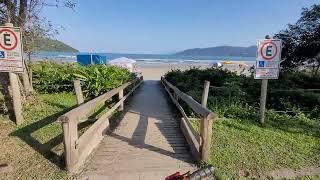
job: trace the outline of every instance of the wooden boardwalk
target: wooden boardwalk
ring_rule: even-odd
[[[159,81],[144,81],[144,83],[130,101],[123,116],[122,115],[120,123],[116,129],[105,136],[100,144],[90,157],[81,175],[80,179],[97,179],[124,180],[128,179],[132,180],[139,179],[143,180],[158,179],[163,179],[167,176],[177,171],[183,172],[192,171],[196,168],[194,164],[194,160],[189,151],[188,145],[180,129],[178,120],[173,116],[164,91],[160,85]]]

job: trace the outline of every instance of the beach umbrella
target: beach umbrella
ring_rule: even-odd
[[[121,58],[117,58],[109,61],[108,64],[124,64],[128,63],[133,64],[137,62],[135,60],[124,57],[119,57]]]
[[[137,62],[135,60],[124,57],[120,57],[122,58],[117,58],[112,60],[107,63],[107,64],[116,66],[128,69],[131,72],[133,72],[135,68],[134,64]]]

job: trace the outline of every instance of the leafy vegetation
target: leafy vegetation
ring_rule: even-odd
[[[236,108],[242,107],[250,109],[249,111],[259,107],[261,81],[253,80],[253,77],[247,77],[243,75],[238,76],[236,73],[226,70],[218,68],[198,69],[194,68],[186,71],[175,70],[166,74],[166,78],[184,92],[190,95],[200,102],[202,93],[203,83],[206,79],[211,82],[210,95],[208,102],[209,106],[216,107],[215,110],[220,112],[223,115],[227,108],[225,107]],[[302,111],[312,111],[311,116],[320,118],[318,114],[320,105],[319,102],[320,94],[310,91],[306,92],[301,89],[317,89],[320,85],[320,76],[314,77],[305,71],[283,71],[278,80],[269,80],[267,106],[270,109],[274,109],[280,111],[291,111],[294,109],[299,109]],[[235,110],[234,113],[238,113]]]
[[[83,91],[87,97],[94,97],[102,94],[108,91],[120,86],[125,83],[131,80],[136,76],[125,69],[124,69],[114,66],[99,65],[96,65],[92,66],[80,66],[82,67],[76,69],[74,76],[81,80],[82,82]]]
[[[49,93],[54,92],[62,92],[64,91],[69,92],[73,91],[73,79],[79,78],[82,82],[82,89],[86,97],[94,97],[100,95],[133,79],[136,76],[125,69],[113,66],[99,65],[85,66],[81,66],[76,64],[68,63],[57,63],[41,62],[39,63],[32,64],[33,77],[33,83],[36,90],[40,92],[45,92]]]
[[[176,86],[181,90],[200,102],[203,88],[203,82],[208,79],[211,83],[208,101],[208,108],[219,115],[219,118],[215,121],[213,129],[213,145],[211,149],[211,159],[207,162],[218,168],[218,176],[223,179],[244,177],[259,178],[269,176],[268,172],[276,169],[287,168],[298,169],[302,167],[314,166],[318,166],[320,161],[320,147],[318,142],[320,142],[320,119],[319,115],[320,99],[320,94],[315,92],[295,91],[276,91],[276,89],[287,90],[291,90],[307,88],[317,88],[320,82],[319,77],[312,78],[312,76],[306,72],[282,72],[279,80],[270,80],[268,85],[267,116],[266,124],[262,127],[258,122],[258,117],[260,90],[261,85],[260,81],[252,79],[254,77],[239,76],[229,71],[217,68],[211,68],[207,69],[192,69],[184,71],[176,70],[166,74],[166,79]],[[192,120],[192,123],[197,130],[200,122]],[[185,106],[186,111],[190,116],[194,117],[192,111]]]
[[[301,67],[303,65],[311,65],[313,69],[315,76],[320,70],[320,56],[319,52],[320,46],[320,4],[311,6],[310,8],[303,8],[300,19],[294,24],[289,24],[288,28],[275,35],[275,38],[283,39],[282,57],[284,61],[282,64],[283,67],[289,69]]]
[[[56,63],[44,62],[41,62],[37,63],[32,63],[31,65],[33,76],[33,85],[35,89],[39,92],[45,92],[49,93],[54,92],[64,92],[62,91],[71,92],[73,89],[73,78],[74,80],[73,73],[76,68],[76,64],[68,63]]]

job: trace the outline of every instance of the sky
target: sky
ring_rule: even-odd
[[[264,38],[265,35],[272,35],[287,27],[287,23],[295,23],[300,16],[301,9],[320,2],[320,0],[76,0],[77,4],[74,10],[64,8],[46,7],[43,11],[43,15],[55,25],[58,27],[63,26],[56,38],[83,52],[98,52],[131,53],[165,54],[191,48],[199,48],[219,46],[223,45],[240,46],[248,46],[255,45],[258,39]]]

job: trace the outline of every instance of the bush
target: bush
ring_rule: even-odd
[[[61,63],[39,62],[31,65],[33,73],[33,84],[36,91],[49,93],[54,92],[69,92],[74,90],[73,83],[74,79],[79,78],[81,82],[82,89],[86,97],[95,97],[121,85],[126,82],[131,80],[136,76],[132,73],[131,73],[125,69],[113,66],[99,65],[85,66],[81,66],[77,64],[71,63]]]
[[[35,63],[31,64],[32,71],[33,75],[33,85],[36,91],[43,92],[49,92],[47,93],[56,92],[65,92],[63,91],[69,92],[73,90],[73,78],[74,80],[73,73],[74,69],[76,69],[77,65],[75,64],[67,63],[63,63],[41,62],[37,62],[39,63]]]
[[[239,76],[232,72],[218,68],[214,68],[202,69],[194,68],[186,71],[175,70],[166,74],[166,79],[177,87],[182,91],[190,95],[199,102],[202,94],[203,84],[205,80],[209,80],[211,84],[208,101],[209,107],[213,108],[215,112],[219,112],[223,116],[232,118],[236,117],[241,118],[255,118],[255,109],[259,108],[260,95],[261,81],[242,75]],[[309,72],[301,71],[285,71],[280,74],[279,80],[269,80],[267,102],[267,108],[283,111],[292,111],[292,109],[297,108],[303,111],[311,111],[310,115],[313,117],[320,117],[317,114],[320,103],[320,94],[318,93],[301,91],[295,89],[320,88],[320,77],[312,77]],[[285,90],[292,89],[295,91],[275,91],[279,89]]]
[[[120,86],[125,83],[131,80],[135,77],[133,73],[131,73],[125,69],[119,68],[115,66],[97,65],[94,65],[90,66],[81,66],[79,69],[78,67],[75,73],[74,72],[75,77],[79,78],[82,82],[82,89],[86,96],[89,97],[95,97],[115,88]]]

